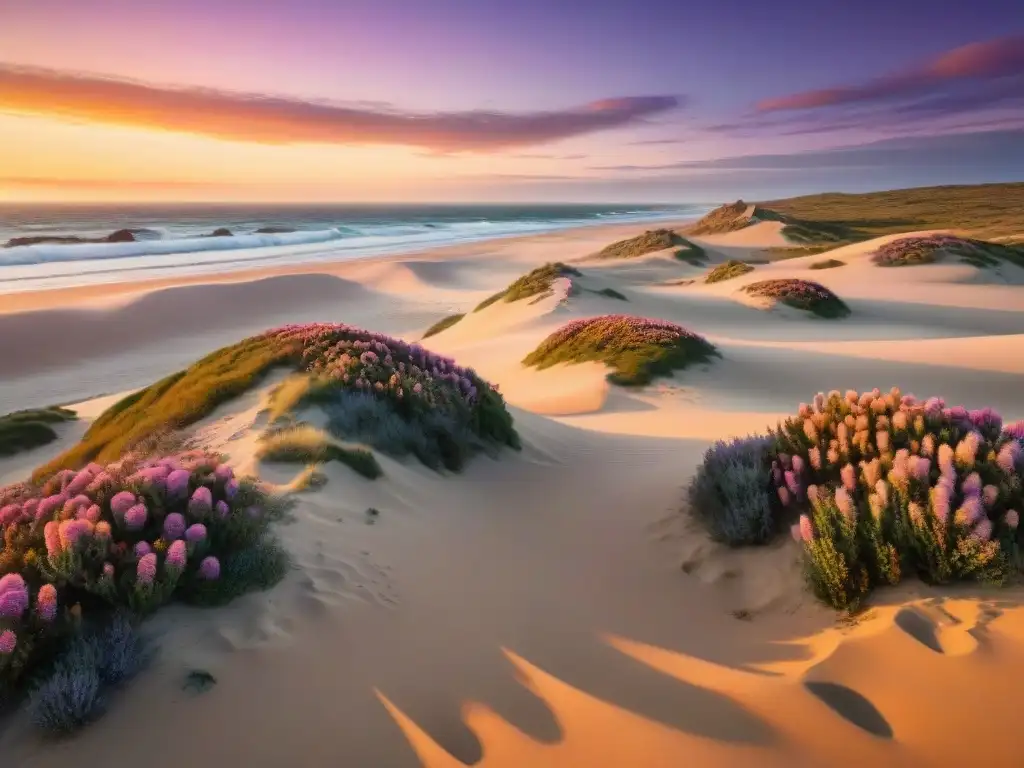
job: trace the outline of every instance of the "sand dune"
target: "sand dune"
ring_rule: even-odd
[[[108,716],[70,741],[42,745],[16,716],[0,734],[4,766],[117,765],[196,766],[495,766],[770,766],[1019,764],[1010,703],[1024,665],[1022,590],[932,589],[913,583],[879,593],[867,614],[847,625],[805,592],[797,544],[787,539],[759,549],[735,550],[713,543],[682,509],[685,486],[711,440],[763,429],[821,390],[891,386],[1024,419],[1024,281],[953,263],[885,270],[869,261],[878,241],[758,266],[742,278],[706,285],[700,269],[663,253],[609,263],[586,260],[597,248],[631,232],[620,227],[482,244],[411,256],[190,284],[107,288],[100,306],[84,307],[68,293],[35,296],[21,311],[0,314],[0,359],[5,361],[0,411],[140,387],[247,333],[283,322],[341,321],[413,339],[446,313],[466,312],[464,319],[426,342],[502,386],[523,441],[522,452],[475,458],[461,475],[437,474],[416,463],[378,456],[385,476],[373,482],[338,464],[325,465],[326,488],[299,496],[295,521],[280,530],[297,566],[279,587],[209,612],[172,606],[148,624],[163,649],[152,670],[117,697]],[[547,335],[569,320],[619,311],[680,322],[718,344],[723,357],[637,391],[613,387],[598,363],[534,370],[519,362]],[[261,464],[255,457],[269,381],[194,425],[192,439],[284,486],[299,470]],[[735,297],[742,286],[772,276],[818,280],[848,301],[853,315],[837,322],[747,306]],[[483,299],[538,265],[555,260],[579,262],[581,287],[619,289],[627,302],[555,282],[549,295],[472,310]],[[762,222],[736,232],[696,239],[716,262],[780,245],[777,222]],[[117,396],[76,406],[81,417],[56,444],[0,463],[0,479],[9,480],[57,453]],[[182,676],[196,668],[213,671],[219,684],[200,696],[181,691]],[[831,256],[847,262],[841,269],[810,271],[809,264]],[[168,733],[187,734],[187,745],[167,741]]]

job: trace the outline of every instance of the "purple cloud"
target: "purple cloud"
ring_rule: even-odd
[[[635,96],[606,99],[563,110],[516,113],[480,110],[457,112],[413,113],[362,104],[346,105],[261,94],[233,92],[195,87],[172,87],[78,73],[0,64],[0,93],[7,111],[198,134],[231,140],[271,144],[312,143],[415,146],[445,152],[473,151],[482,152],[541,144],[590,133],[629,126],[680,106],[680,99],[673,96]]]
[[[758,112],[769,112],[814,109],[919,96],[939,89],[950,84],[972,81],[983,81],[1024,75],[1024,35],[1014,35],[999,39],[962,46],[946,53],[920,67],[904,72],[876,78],[862,84],[807,91],[761,101],[755,106]]]

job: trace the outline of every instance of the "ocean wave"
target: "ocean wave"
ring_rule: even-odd
[[[200,237],[173,239],[149,239],[132,242],[58,244],[45,244],[18,246],[0,250],[0,267],[79,261],[102,260],[201,252],[238,250],[258,248],[322,243],[345,238],[345,234],[338,229],[304,231],[275,234],[250,234],[227,237]]]

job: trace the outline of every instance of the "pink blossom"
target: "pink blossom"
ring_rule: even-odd
[[[777,494],[783,506],[788,506],[791,500],[790,493],[786,487],[780,486],[777,490]]]
[[[852,492],[856,489],[856,472],[854,466],[848,463],[842,467],[840,473],[843,486],[847,491]]]
[[[239,482],[235,479],[230,479],[225,485],[225,496],[230,500],[234,498],[237,493],[239,489]]]
[[[220,574],[220,562],[216,557],[208,556],[201,561],[198,571],[198,575],[204,580],[211,581],[218,579]]]
[[[105,540],[111,538],[112,533],[110,524],[106,521],[101,520],[95,524],[94,531],[94,536],[100,540]]]
[[[816,446],[809,449],[808,456],[812,468],[817,471],[820,470],[822,465],[821,460],[821,453],[819,448]]]
[[[63,550],[64,549],[70,550],[75,548],[79,542],[91,536],[93,529],[93,525],[86,520],[82,519],[74,519],[60,522],[58,529],[58,533]]]
[[[1002,433],[1017,440],[1024,440],[1024,420],[1020,420],[1003,426]]]
[[[105,562],[103,565],[103,576],[112,580],[115,574],[115,569],[113,564],[109,562]]]
[[[893,414],[892,421],[892,425],[895,431],[906,431],[908,424],[907,414],[903,411],[897,411]]]
[[[168,474],[166,481],[167,493],[172,498],[182,498],[187,494],[189,483],[191,479],[191,474],[188,470],[182,469],[175,469]]]
[[[136,558],[139,559],[152,552],[152,548],[148,542],[140,541],[134,545],[134,553]]]
[[[1011,509],[1006,512],[1005,519],[1007,524],[1011,530],[1016,530],[1019,524],[1019,513],[1015,510]]]
[[[13,573],[0,577],[0,618],[8,618],[19,619],[28,608],[29,600],[28,590],[24,580],[19,574]]]
[[[225,501],[218,501],[215,506],[216,511],[219,518],[224,519],[228,517],[230,513],[230,509],[228,505]]]
[[[165,562],[168,567],[179,571],[184,569],[187,559],[186,543],[179,539],[172,542],[168,549]]]
[[[48,557],[52,559],[56,558],[62,550],[62,545],[59,530],[59,523],[56,521],[49,521],[44,527],[44,541],[46,546]]]
[[[163,526],[163,532],[164,538],[170,541],[178,539],[184,534],[186,527],[186,523],[184,517],[179,513],[171,513],[165,518]]]
[[[126,528],[133,531],[141,530],[146,524],[148,513],[146,506],[140,503],[134,505],[127,510],[124,516],[124,523]]]
[[[1022,452],[1021,444],[1015,441],[1011,441],[1003,445],[999,451],[996,460],[999,467],[1007,474],[1013,474]]]
[[[811,542],[814,538],[814,533],[812,523],[810,519],[806,514],[801,514],[799,522],[799,527],[801,539],[805,542]]]
[[[136,575],[137,583],[141,585],[147,585],[152,584],[155,578],[158,564],[156,554],[151,552],[143,556],[138,562],[136,566]]]
[[[982,482],[980,477],[977,472],[971,472],[963,481],[961,488],[963,495],[980,495],[982,487]]]
[[[126,491],[121,491],[114,495],[110,502],[111,512],[119,518],[124,516],[127,512],[136,502],[136,498],[133,493]]]
[[[837,507],[843,516],[851,522],[856,522],[857,510],[852,498],[845,488],[838,488],[835,493],[835,502]]]
[[[922,438],[921,445],[921,449],[922,455],[930,457],[934,455],[935,451],[935,439],[933,435],[927,434]]]
[[[948,486],[940,483],[933,487],[930,493],[932,510],[937,519],[944,524],[947,522],[950,512],[950,490]]]
[[[196,489],[191,498],[188,509],[191,514],[198,517],[202,517],[211,511],[213,504],[213,498],[210,489],[203,485]]]
[[[185,532],[185,538],[190,543],[198,543],[206,539],[207,534],[207,530],[205,526],[197,523],[189,526]]]
[[[58,597],[56,587],[51,584],[45,584],[40,587],[37,597],[36,608],[37,614],[41,620],[48,623],[54,620],[57,611],[58,603]]]
[[[818,501],[818,487],[815,485],[809,485],[807,489],[807,496],[809,501],[813,504]]]
[[[924,520],[924,515],[925,513],[923,507],[919,504],[915,502],[910,502],[908,506],[908,510],[910,518],[913,524],[917,525],[921,525]]]
[[[986,517],[981,519],[973,529],[970,535],[975,538],[983,542],[991,540],[991,538],[993,527],[991,520]]]
[[[0,654],[7,655],[13,653],[17,645],[17,637],[13,630],[4,630],[0,632]]]

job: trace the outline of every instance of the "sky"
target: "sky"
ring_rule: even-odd
[[[563,202],[701,202],[942,184],[1024,180],[1024,2],[1020,0],[860,0],[688,0],[145,0],[0,0],[0,201]]]

